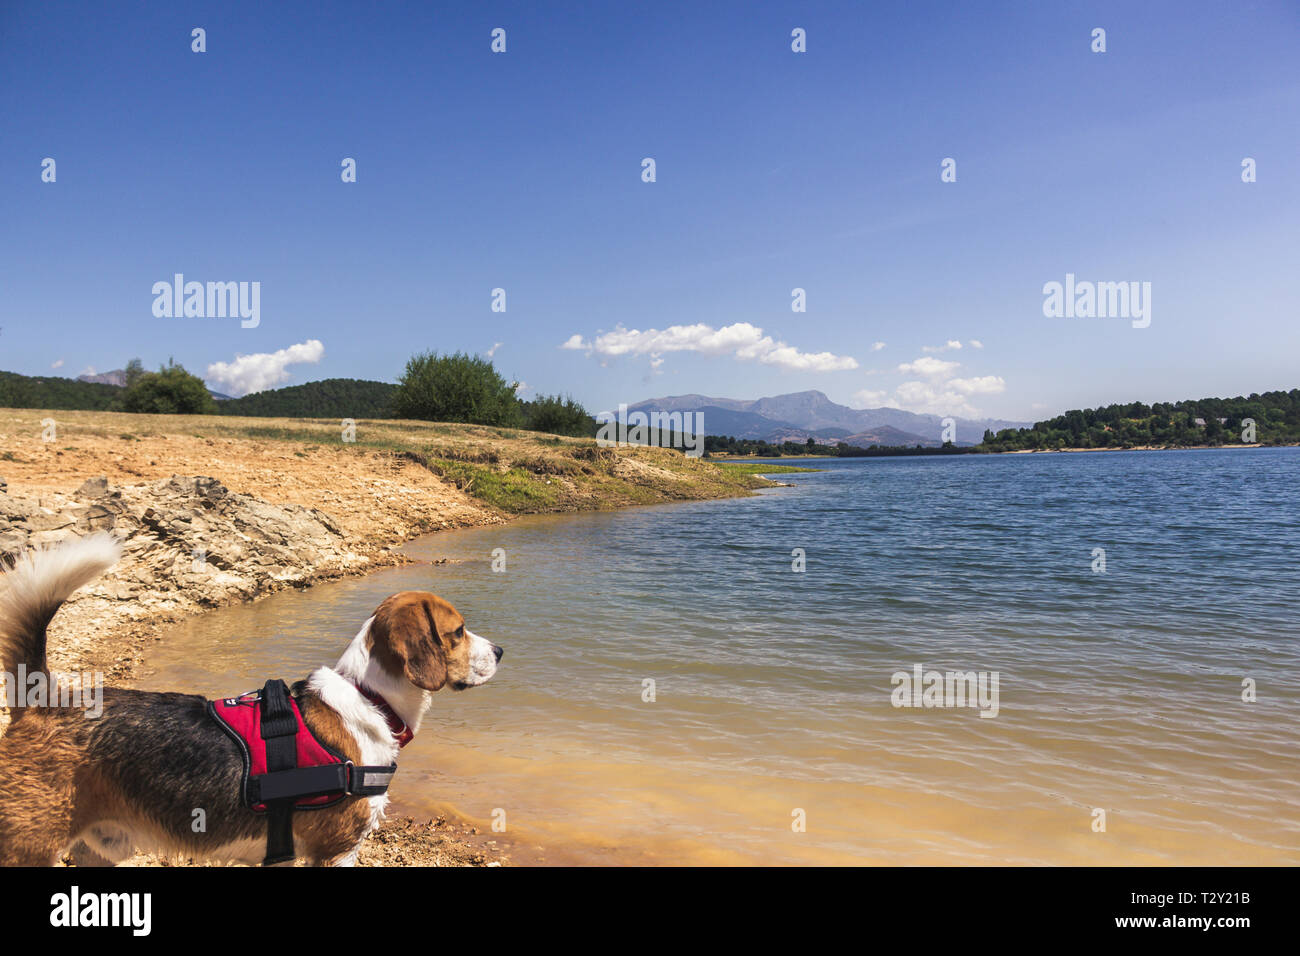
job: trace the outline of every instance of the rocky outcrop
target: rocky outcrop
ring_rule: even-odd
[[[294,504],[275,505],[248,495],[233,493],[214,477],[176,476],[148,484],[114,488],[104,477],[88,479],[71,495],[12,495],[0,479],[0,552],[13,553],[105,529],[123,539],[124,559],[115,569],[77,594],[56,620],[61,629],[75,630],[78,620],[99,629],[117,620],[174,619],[201,609],[245,601],[270,592],[400,561],[396,552],[349,540],[337,522],[323,511]],[[67,647],[80,666],[102,663],[77,654],[75,636]]]
[[[149,485],[115,489],[103,478],[88,479],[71,497],[54,496],[26,499],[0,492],[0,551],[15,552],[33,546],[51,546],[65,539],[101,530],[112,531],[124,540],[126,559],[105,589],[116,599],[139,598],[142,592],[184,590],[200,604],[225,604],[232,590],[247,598],[275,583],[307,583],[319,569],[339,570],[369,559],[352,551],[338,523],[321,511],[294,505],[273,505],[249,496],[232,493],[215,478],[175,476]]]

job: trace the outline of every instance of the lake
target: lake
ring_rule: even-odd
[[[149,656],[141,687],[226,695],[252,689],[272,675],[291,681],[336,658],[380,600],[396,590],[428,588],[452,601],[474,629],[507,651],[494,681],[465,693],[439,693],[418,738],[404,752],[392,793],[397,810],[424,815],[448,809],[487,825],[499,807],[520,861],[668,863],[1094,864],[1300,864],[1300,652],[1295,605],[1300,583],[1300,448],[830,460],[803,462],[822,471],[777,476],[790,484],[753,497],[523,520],[420,538],[405,549],[423,562],[203,615],[174,628]],[[996,716],[990,706],[895,706],[919,666],[921,673],[997,675]],[[505,570],[493,571],[493,549],[503,549]],[[954,703],[945,685],[934,702]]]

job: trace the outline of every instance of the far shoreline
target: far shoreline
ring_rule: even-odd
[[[986,454],[1007,455],[1104,452],[1150,451],[1237,450],[1272,448],[1300,447],[1300,444],[1292,443],[1269,445],[1258,443],[1249,444],[1173,446],[1142,446],[1093,448],[1071,447],[1055,449],[1022,449],[994,452],[988,452]]]
[[[1145,445],[1141,446],[1089,448],[1079,447],[1069,447],[1052,449],[1018,449],[1003,451],[978,451],[976,446],[965,446],[971,449],[950,453],[948,457],[932,449],[912,454],[907,452],[911,446],[884,446],[890,452],[874,455],[783,455],[778,457],[748,456],[705,457],[705,461],[720,463],[747,463],[789,461],[847,461],[863,459],[916,457],[938,458],[977,455],[1001,456],[1008,455],[1106,452],[1159,451],[1184,451],[1213,450],[1217,451],[1300,447],[1300,443],[1285,443],[1273,444],[1252,443],[1246,444],[1168,446]]]

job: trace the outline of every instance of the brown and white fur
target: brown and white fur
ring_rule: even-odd
[[[57,706],[13,708],[9,728],[0,741],[0,865],[52,865],[74,847],[93,851],[83,858],[97,862],[119,862],[137,849],[223,861],[259,862],[265,851],[266,819],[240,804],[242,755],[208,713],[203,696],[104,688],[101,716],[91,720],[83,710]],[[319,739],[360,766],[397,763],[398,745],[380,708],[357,691],[358,684],[383,698],[412,731],[417,731],[434,692],[446,686],[462,689],[484,683],[494,675],[502,649],[465,628],[464,619],[451,604],[431,593],[408,591],[387,597],[360,629],[334,668],[321,667],[291,688],[307,725]],[[64,600],[118,561],[120,545],[103,532],[21,558],[0,579],[0,670],[12,675],[22,663],[28,673],[46,672],[46,628]],[[380,823],[387,801],[387,795],[346,799],[328,807],[295,812],[293,828],[297,853],[313,864],[352,865],[364,837]],[[205,826],[197,833],[198,809]]]

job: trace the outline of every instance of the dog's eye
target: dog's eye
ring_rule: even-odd
[[[465,635],[465,629],[463,624],[457,628],[453,635],[457,640],[463,639]]]

